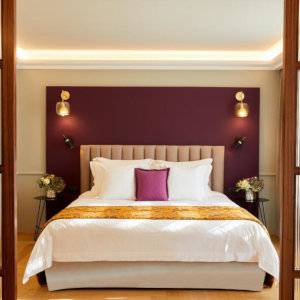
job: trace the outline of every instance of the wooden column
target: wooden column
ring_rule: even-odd
[[[16,234],[17,230],[16,217],[16,125],[16,70],[16,28],[15,24],[16,20],[16,0],[2,0],[2,70],[1,79],[2,83],[1,87],[2,105],[2,193],[2,299],[9,300],[13,300],[17,298],[17,281],[16,258]]]
[[[281,237],[280,291],[280,300],[287,300],[294,299],[294,274],[295,236],[295,196],[296,136],[297,104],[297,73],[298,51],[298,10],[299,0],[285,0],[284,30],[283,74],[282,107],[282,119],[281,145],[280,160],[281,164],[280,168],[281,174]]]

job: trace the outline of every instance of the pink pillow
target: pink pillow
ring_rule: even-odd
[[[168,200],[168,190],[167,183],[169,172],[169,168],[157,170],[148,170],[137,168],[135,168],[136,192],[136,200],[141,201],[164,201]]]

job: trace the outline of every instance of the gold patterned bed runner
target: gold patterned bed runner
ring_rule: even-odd
[[[135,219],[158,220],[249,220],[260,224],[265,228],[263,224],[254,216],[246,210],[240,207],[216,206],[79,206],[75,207],[70,207],[66,208],[51,218],[47,223],[47,224],[52,221],[60,219]]]

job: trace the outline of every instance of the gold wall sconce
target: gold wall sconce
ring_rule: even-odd
[[[64,117],[64,116],[68,116],[70,113],[70,104],[71,103],[67,102],[70,98],[70,94],[68,91],[62,90],[61,95],[60,93],[61,101],[56,103],[56,111],[57,115]]]
[[[244,92],[240,91],[236,93],[235,96],[237,102],[235,105],[235,116],[237,117],[244,118],[248,116],[249,114],[249,108],[248,104],[244,102],[245,96]]]

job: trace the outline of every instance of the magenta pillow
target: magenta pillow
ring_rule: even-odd
[[[141,201],[164,201],[168,200],[168,190],[167,183],[169,172],[169,168],[157,170],[148,170],[137,168],[135,168],[136,193],[136,200]]]

